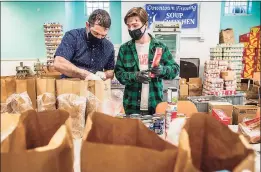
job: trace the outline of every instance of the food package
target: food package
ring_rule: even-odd
[[[228,61],[223,60],[219,60],[221,61],[218,61],[218,65],[221,66],[226,66],[224,67],[228,66]]]
[[[243,134],[249,141],[251,143],[259,143],[260,141],[260,117],[259,117],[240,123],[238,126],[239,133]]]
[[[47,110],[55,110],[56,108],[56,104],[55,87],[55,79],[49,78],[39,78],[36,80],[37,94],[37,108],[39,112]]]
[[[222,83],[223,85],[224,81],[224,80],[220,78],[207,78],[206,81],[210,83]]]
[[[212,88],[223,88],[223,83],[213,83],[205,81],[204,84],[206,86]]]
[[[87,101],[86,97],[80,96],[73,94],[62,94],[57,97],[59,110],[60,109],[63,109],[69,112],[71,120],[72,134],[74,139],[78,139],[81,138],[83,133],[85,121],[85,117],[86,101]]]
[[[155,51],[155,52],[152,64],[151,66],[152,68],[155,67],[159,66],[162,54],[162,48],[157,47]],[[155,75],[152,73],[150,73],[150,77],[153,78],[155,78]]]
[[[88,82],[87,81],[77,80],[70,80],[63,79],[59,80],[56,80],[57,91],[57,95],[58,109],[63,109],[69,112],[71,121],[71,126],[72,134],[74,139],[77,139],[82,137],[84,128],[85,120],[85,115],[87,96],[87,86]]]
[[[111,93],[111,98],[99,103],[97,111],[112,116],[116,116],[120,113],[123,108],[123,92],[120,90],[112,90]]]
[[[219,109],[212,109],[212,116],[219,121],[225,125],[228,125],[232,123],[231,121],[232,121],[231,117],[229,117],[225,114],[223,110]]]
[[[0,104],[1,108],[0,106],[1,110],[1,114],[7,112],[7,104],[6,103],[2,103]]]
[[[205,65],[214,65],[216,68],[218,66],[219,62],[216,60],[207,60],[209,61],[205,61]]]
[[[234,44],[235,43],[234,32],[232,28],[228,28],[224,30],[221,30],[220,32],[219,37],[219,41],[220,45],[222,43],[230,43]]]
[[[17,94],[13,94],[7,98],[6,103],[6,112],[11,113],[23,113],[23,112],[28,110],[33,109],[32,102],[27,92],[22,92],[24,93]]]
[[[46,111],[37,113],[35,110],[29,110],[20,115],[16,114],[5,114],[5,116],[1,115],[1,123],[5,123],[5,126],[1,125],[1,171],[6,172],[30,172],[28,171],[37,172],[73,172],[73,145],[71,133],[69,127],[69,122],[68,120],[69,116],[68,112],[60,110]],[[2,137],[2,133],[4,133],[4,137]]]
[[[213,74],[205,73],[204,74],[204,78],[208,78],[206,79],[211,78],[219,78],[220,74],[218,73]]]
[[[209,69],[204,71],[206,72],[204,73],[211,74],[220,74],[220,69]]]

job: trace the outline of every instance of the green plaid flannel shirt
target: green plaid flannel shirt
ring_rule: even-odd
[[[142,83],[137,82],[136,77],[136,72],[140,71],[139,66],[139,61],[135,45],[135,41],[132,40],[127,42],[120,47],[116,64],[114,71],[117,79],[122,85],[125,85],[124,95],[123,100],[123,104],[126,114],[140,113],[140,105],[141,95]],[[163,101],[163,86],[162,79],[171,80],[175,78],[179,73],[180,68],[178,64],[174,60],[172,55],[167,46],[154,38],[150,34],[151,40],[149,48],[149,55],[148,59],[149,65],[150,70],[156,48],[158,47],[162,48],[163,53],[161,58],[160,63],[163,67],[163,73],[165,74],[160,77],[156,78],[152,78],[149,84],[149,98],[148,109],[150,114],[155,114],[155,109],[157,104]]]

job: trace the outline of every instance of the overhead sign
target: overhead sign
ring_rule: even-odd
[[[182,28],[197,28],[198,24],[198,4],[194,3],[196,4],[185,5],[169,4],[146,4],[145,8],[149,16],[149,26],[155,21],[161,21],[166,22],[170,21],[181,22],[182,26]]]

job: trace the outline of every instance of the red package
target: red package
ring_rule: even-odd
[[[162,48],[156,48],[156,49],[153,60],[151,67],[153,67],[151,68],[159,66],[160,60],[161,60],[162,52]],[[150,77],[153,78],[155,78],[155,75],[151,73],[150,72]]]
[[[223,110],[219,109],[213,109],[212,112],[212,116],[225,125],[230,125],[231,123],[231,117],[229,117],[225,114]]]
[[[243,134],[249,141],[251,143],[259,143],[260,141],[260,117],[258,117],[241,123],[239,125],[239,133]]]

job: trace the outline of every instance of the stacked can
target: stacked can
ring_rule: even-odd
[[[146,127],[150,130],[155,132],[157,134],[164,139],[165,139],[165,126],[166,128],[165,121],[165,115],[163,114],[145,115],[136,114],[132,114],[127,116],[123,114],[119,114],[115,117],[122,118],[126,118],[137,119],[141,120]]]
[[[175,118],[177,118],[177,110],[178,94],[178,89],[174,87],[169,87],[168,90],[168,106],[166,110],[166,115],[165,128],[166,136],[168,131],[171,121]]]

